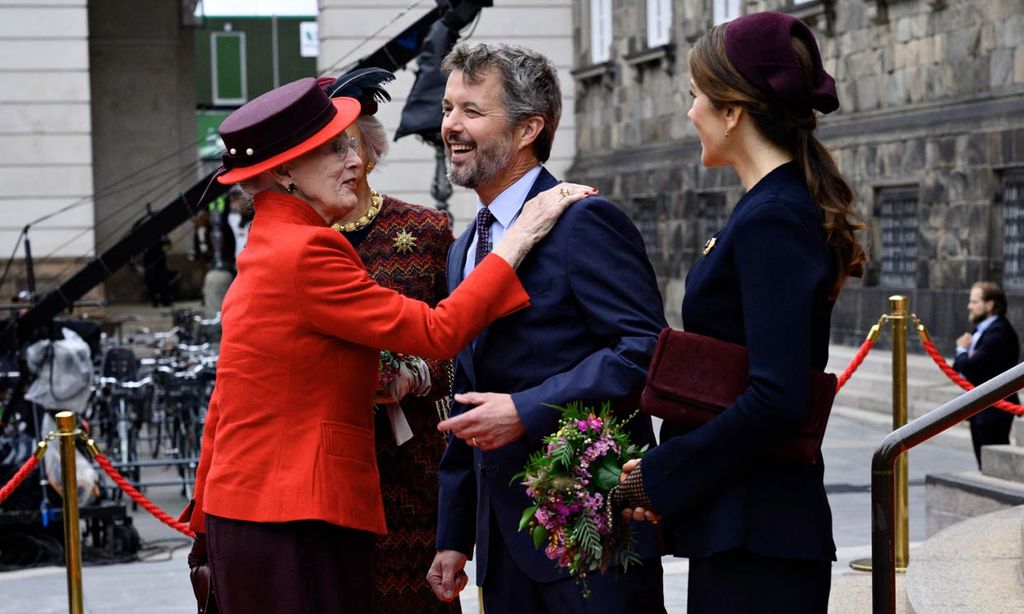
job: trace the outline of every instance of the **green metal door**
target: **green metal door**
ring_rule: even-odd
[[[244,104],[247,100],[246,83],[245,32],[213,32],[211,36],[211,60],[213,95],[213,102],[217,105],[237,105]]]

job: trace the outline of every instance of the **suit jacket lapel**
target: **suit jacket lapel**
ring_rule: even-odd
[[[523,202],[520,206],[520,213],[523,205],[541,192],[555,186],[558,182],[546,169],[542,167],[540,172]],[[470,347],[475,361],[484,347],[491,328],[489,325],[481,333]]]

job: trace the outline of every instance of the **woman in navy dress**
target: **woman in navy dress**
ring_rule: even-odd
[[[724,227],[707,244],[703,257],[688,273],[682,314],[685,330],[747,346],[750,384],[744,393],[716,419],[690,431],[666,421],[661,432],[662,444],[625,467],[623,492],[634,493],[624,514],[638,519],[665,520],[667,546],[675,556],[690,558],[688,612],[745,612],[826,613],[835,548],[820,456],[814,465],[773,457],[768,448],[796,430],[807,413],[810,370],[826,367],[832,307],[847,277],[861,275],[866,256],[854,233],[863,226],[852,207],[853,193],[839,173],[831,157],[815,137],[816,111],[827,113],[839,108],[833,80],[824,70],[814,36],[804,23],[788,14],[759,12],[713,28],[694,45],[689,57],[693,103],[688,115],[700,136],[704,167],[732,166],[746,190]]]

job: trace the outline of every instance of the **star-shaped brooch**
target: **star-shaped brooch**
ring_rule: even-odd
[[[416,246],[417,241],[416,237],[403,228],[395,237],[393,243],[396,252],[401,253],[411,253]]]

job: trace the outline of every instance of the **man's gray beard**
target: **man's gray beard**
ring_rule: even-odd
[[[450,153],[448,157],[448,167],[447,174],[449,181],[454,184],[465,188],[474,189],[496,177],[505,167],[511,158],[512,153],[510,146],[501,148],[491,148],[501,152],[500,155],[489,155],[492,151],[477,150],[478,155],[476,163],[465,167],[460,171],[452,167]]]

